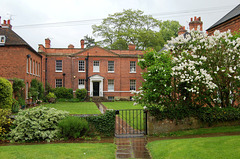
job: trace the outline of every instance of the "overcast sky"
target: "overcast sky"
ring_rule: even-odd
[[[204,31],[216,22],[236,6],[240,3],[239,0],[40,0],[37,1],[33,0],[1,0],[0,7],[0,14],[2,20],[11,18],[11,23],[15,32],[19,35],[37,51],[38,44],[44,44],[44,38],[51,38],[51,47],[63,48],[68,46],[69,44],[73,44],[76,48],[80,46],[80,40],[86,35],[92,36],[92,30],[91,26],[94,24],[101,24],[101,19],[106,18],[109,14],[113,14],[117,12],[121,12],[125,9],[132,9],[136,10],[138,9],[144,11],[144,14],[153,15],[154,18],[162,20],[176,20],[180,22],[180,24],[187,27],[191,17],[197,16],[198,17],[202,17]]]

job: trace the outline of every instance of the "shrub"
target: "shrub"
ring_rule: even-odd
[[[19,110],[19,102],[17,100],[13,99],[12,109],[12,113],[17,113]]]
[[[73,90],[72,89],[68,89],[64,87],[58,87],[54,89],[54,92],[58,99],[59,98],[67,98],[68,99],[73,98]]]
[[[9,116],[11,113],[12,112],[8,109],[0,109],[0,137],[2,137],[8,133],[9,131],[9,129],[12,123],[12,121],[9,117]]]
[[[105,136],[113,136],[115,131],[115,111],[111,111],[107,110],[105,114],[98,116],[91,116],[86,118],[86,119],[89,123],[91,126],[95,127],[96,131],[97,131],[101,134]]]
[[[85,119],[73,116],[70,116],[60,121],[58,125],[60,129],[60,134],[59,132],[60,137],[69,138],[77,138],[86,135],[86,134],[89,130],[88,122]]]
[[[16,97],[22,97],[23,95],[23,89],[25,86],[25,84],[23,80],[22,79],[14,78],[13,81],[13,86],[12,84],[13,89],[13,93],[14,93]]]
[[[55,103],[56,102],[56,98],[57,98],[55,94],[51,92],[49,92],[49,93],[46,97],[47,101],[50,103]]]
[[[24,110],[20,110],[13,123],[15,126],[15,128],[11,130],[9,134],[11,138],[12,141],[19,141],[23,142],[28,141],[43,141],[41,140],[51,141],[57,138],[58,136],[58,122],[63,119],[68,115],[68,112],[64,111],[57,110],[53,108],[39,107],[35,107],[35,108]]]
[[[13,91],[11,83],[6,79],[4,78],[0,78],[0,109],[11,109],[12,105],[12,95]]]
[[[87,90],[85,89],[77,89],[75,95],[76,93],[76,97],[81,101],[84,101],[87,95]]]

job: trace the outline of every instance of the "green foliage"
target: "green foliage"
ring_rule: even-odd
[[[91,116],[86,118],[87,121],[89,122],[90,126],[95,126],[93,127],[97,130],[96,131],[105,136],[113,136],[115,131],[115,111],[111,111],[107,110],[105,114],[98,116]]]
[[[78,138],[84,136],[89,130],[88,121],[87,123],[86,119],[81,118],[73,116],[70,116],[60,121],[58,124],[59,130],[60,128],[59,136],[65,138],[65,139],[74,138]]]
[[[160,107],[162,108],[152,107],[149,110],[149,111],[151,115],[156,117],[156,119],[161,120],[167,119],[174,120],[181,120],[185,118],[194,117],[195,117],[201,121],[210,125],[214,124],[215,123],[232,121],[236,121],[240,119],[240,108],[227,107],[222,108],[216,107],[196,107],[184,105],[185,106],[169,107]]]
[[[45,140],[47,141],[51,141],[57,138],[58,130],[58,122],[68,116],[68,112],[57,110],[53,108],[39,107],[35,107],[35,108],[24,110],[20,110],[13,123],[15,126],[15,128],[11,130],[9,134],[11,138],[12,141],[19,141],[23,142],[30,141],[41,141]]]
[[[13,89],[13,93],[14,93],[16,97],[23,97],[23,90],[25,86],[25,84],[23,80],[22,79],[14,78],[13,81],[13,87],[12,85]]]
[[[162,22],[154,18],[150,15],[144,15],[144,12],[140,10],[134,10],[130,9],[126,10],[123,10],[123,12],[120,12],[110,15],[102,21],[101,25],[92,25],[93,33],[97,36],[104,38],[101,42],[102,45],[106,47],[110,49],[128,50],[128,44],[132,43],[136,45],[136,49],[141,49],[143,50],[149,47],[153,48],[158,51],[162,48],[165,42],[173,36],[177,36],[178,29],[180,26],[178,22],[174,21],[170,21]]]
[[[214,107],[212,108],[202,107],[198,112],[196,115],[201,121],[211,124],[220,122],[231,121],[235,121],[240,120],[240,108],[227,107],[225,108]]]
[[[33,98],[33,101],[36,101],[36,99],[43,99],[44,92],[44,88],[42,83],[35,79],[32,79],[31,83],[31,87],[29,89],[29,96]]]
[[[53,92],[49,92],[49,94],[45,96],[47,97],[45,97],[49,103],[55,103],[56,102],[56,98],[57,98],[55,94]]]
[[[65,98],[69,99],[73,98],[73,91],[70,87],[70,89],[68,89],[64,87],[58,87],[54,89],[54,92],[58,99],[59,98]]]
[[[94,39],[91,37],[87,35],[85,37],[84,35],[84,40],[85,48],[89,48],[96,45],[95,39]]]
[[[14,99],[13,98],[12,111],[13,113],[17,113],[19,110],[19,105],[20,105],[18,101]]]
[[[19,98],[18,101],[20,106],[22,106],[26,105],[26,103],[24,99],[23,98]]]
[[[9,129],[12,124],[12,121],[9,117],[10,114],[11,116],[11,111],[8,109],[0,109],[0,137],[2,137],[8,133],[10,129]]]
[[[13,91],[11,83],[7,80],[8,79],[2,78],[0,77],[0,109],[11,109],[12,105],[12,99],[13,93],[12,95]]]
[[[76,97],[81,101],[84,101],[87,95],[87,90],[85,89],[77,89],[75,93]]]

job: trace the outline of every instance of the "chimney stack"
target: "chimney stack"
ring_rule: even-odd
[[[10,18],[9,20],[5,21],[7,20],[4,20],[2,26],[1,24],[2,28],[7,28],[12,29],[12,25],[10,23]],[[1,23],[1,19],[0,21]]]
[[[179,28],[178,35],[181,35],[187,32],[187,29],[186,31],[185,26],[182,26]]]
[[[132,44],[130,44],[128,45],[129,51],[135,51],[135,49],[136,45]]]
[[[84,40],[82,38],[80,42],[81,44],[81,49],[84,49]]]
[[[202,27],[203,23],[201,20],[201,17],[198,17],[198,19],[195,15],[194,20],[194,22],[192,17],[191,20],[189,23],[189,29],[192,30],[192,29],[197,30],[198,26],[200,27],[200,31],[202,31]]]
[[[50,48],[50,44],[51,42],[49,38],[48,38],[46,39],[45,40],[45,48]]]

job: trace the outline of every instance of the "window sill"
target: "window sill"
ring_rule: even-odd
[[[86,72],[84,71],[77,71],[80,72]]]
[[[62,71],[54,71],[57,73],[62,73]]]
[[[128,72],[131,73],[137,73],[135,72]]]
[[[108,92],[114,92],[114,90],[108,90]]]
[[[108,71],[108,73],[116,73],[113,71]]]
[[[101,71],[92,71],[98,73]]]

